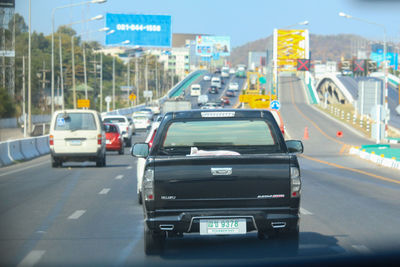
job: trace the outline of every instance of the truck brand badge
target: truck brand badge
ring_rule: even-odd
[[[232,168],[211,168],[211,171],[212,175],[231,175],[232,173]]]
[[[286,196],[283,194],[275,194],[273,195],[258,195],[257,198],[260,199],[268,199],[279,198],[283,198]]]
[[[161,199],[164,200],[172,200],[176,199],[176,196],[161,196]]]

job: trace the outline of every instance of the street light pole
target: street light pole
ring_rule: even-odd
[[[29,16],[29,28],[28,47],[28,122],[29,120],[28,127],[28,134],[30,135],[32,131],[32,127],[31,100],[32,102],[31,95],[31,0],[29,0],[29,12],[28,10]]]

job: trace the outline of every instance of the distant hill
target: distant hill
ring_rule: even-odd
[[[357,46],[364,46],[370,41],[367,39],[357,35],[348,34],[330,35],[320,35],[310,34],[310,42],[311,58],[314,60],[321,60],[324,62],[328,60],[340,61],[342,57],[347,58],[351,58],[352,49]],[[265,51],[266,49],[267,43],[272,42],[272,34],[271,36],[251,42],[245,44],[234,48],[232,50],[230,59],[233,65],[242,64],[248,64],[248,51]]]

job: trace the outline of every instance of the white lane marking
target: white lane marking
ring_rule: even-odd
[[[133,168],[131,167],[133,166],[129,166],[125,169],[129,169],[128,170]]]
[[[353,250],[354,249],[361,254],[371,254],[371,250],[365,246],[363,245],[352,245]]]
[[[108,194],[108,193],[110,190],[110,188],[105,188],[101,190],[98,194]]]
[[[37,164],[36,164],[28,166],[11,171],[0,174],[0,177],[4,176],[18,172],[28,169],[42,165],[47,164],[49,164],[50,167],[50,163],[49,161],[45,161]]]
[[[313,213],[303,208],[300,208],[300,214],[305,215],[313,215]]]
[[[118,175],[114,178],[117,179],[121,179],[125,176],[123,175]]]
[[[33,250],[29,252],[24,258],[17,266],[18,267],[27,267],[34,266],[42,257],[45,253],[47,251],[43,250]]]
[[[69,216],[68,219],[77,219],[81,217],[86,211],[87,210],[77,210]]]

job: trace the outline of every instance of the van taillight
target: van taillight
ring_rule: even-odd
[[[98,138],[97,142],[98,140],[98,145],[101,145],[102,143],[102,135],[100,134],[98,134]]]
[[[49,137],[49,145],[52,146],[54,145],[54,137],[55,136],[51,135]]]
[[[156,132],[156,130],[155,130],[150,141],[149,142],[149,148],[151,148],[153,144],[154,139]]]

